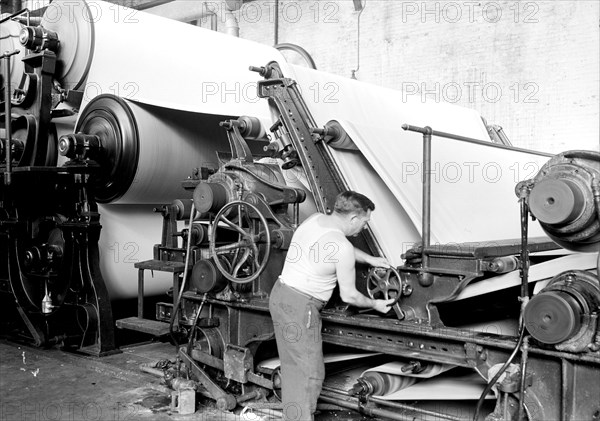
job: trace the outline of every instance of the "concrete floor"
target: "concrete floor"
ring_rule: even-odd
[[[252,414],[241,416],[239,407],[237,413],[223,413],[211,407],[212,401],[201,402],[201,407],[194,415],[182,415],[171,411],[169,390],[161,384],[160,379],[139,369],[140,364],[165,359],[175,360],[175,348],[167,343],[153,343],[121,348],[122,353],[100,358],[64,352],[58,349],[42,350],[0,339],[0,420],[13,421],[79,421],[167,420],[176,421],[194,420],[219,421],[267,421],[275,418]],[[360,415],[346,411],[322,412],[316,419],[320,421],[337,420],[363,420]]]
[[[52,420],[168,420],[241,420],[232,414],[224,414],[206,407],[201,414],[185,416],[170,412],[170,398],[165,387],[160,385],[160,379],[139,370],[139,364],[163,359],[174,359],[174,347],[168,344],[156,343],[121,349],[124,353],[100,358],[96,358],[68,353],[56,349],[42,350],[0,340],[0,419],[9,421]]]

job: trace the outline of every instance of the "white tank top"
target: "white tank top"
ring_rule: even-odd
[[[283,283],[311,296],[323,301],[328,301],[337,282],[335,262],[337,261],[337,253],[339,249],[339,242],[322,239],[329,233],[336,232],[345,240],[343,232],[336,228],[325,227],[321,220],[328,217],[322,214],[316,214],[304,221],[293,235],[280,278]]]

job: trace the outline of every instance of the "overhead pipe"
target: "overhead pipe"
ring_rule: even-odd
[[[204,1],[175,0],[152,7],[143,10],[146,12],[163,17],[183,22],[190,22],[207,18],[211,18],[211,29],[216,30],[213,26],[215,20],[221,20],[225,27],[224,32],[229,35],[239,37],[239,24],[236,17],[233,13],[241,8],[243,1],[239,0]]]

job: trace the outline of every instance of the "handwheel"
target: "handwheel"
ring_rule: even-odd
[[[235,283],[243,284],[255,281],[266,267],[269,258],[271,244],[270,233],[266,219],[255,205],[240,200],[229,203],[222,207],[215,217],[215,219],[210,228],[209,245],[209,252],[217,267],[224,277]],[[230,229],[238,234],[238,240],[232,243],[218,246],[217,232],[219,227]],[[219,256],[226,257],[229,262],[229,268],[224,265]]]
[[[394,310],[399,319],[403,319],[405,316],[398,303],[402,295],[403,288],[400,280],[400,276],[396,269],[390,268],[370,268],[367,280],[367,291],[370,298],[375,299],[394,299],[394,301],[390,307]]]

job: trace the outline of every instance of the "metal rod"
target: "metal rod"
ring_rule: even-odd
[[[413,406],[380,399],[370,396],[367,401],[375,403],[391,408],[411,411],[423,415],[428,415],[439,418],[455,421],[461,420],[461,418],[446,414],[444,414],[433,411],[417,408]],[[323,386],[320,400],[323,395],[323,390],[327,396],[340,395],[352,399],[358,399],[351,396],[345,391],[325,386]]]
[[[25,8],[20,10],[19,11],[5,17],[0,20],[0,23],[2,23],[11,19],[17,16],[26,12],[29,12],[29,9]]]
[[[138,304],[137,302],[138,310],[138,318],[143,319],[144,317],[144,269],[139,269],[138,272]]]
[[[418,408],[408,405],[402,404],[395,402],[386,401],[378,398],[370,397],[369,401],[383,405],[389,406],[389,407],[397,409],[406,409],[422,415],[430,415],[434,417],[454,421],[463,420],[463,418],[457,417],[447,414],[445,414]]]
[[[536,151],[510,146],[500,144],[467,137],[439,131],[432,130],[432,136],[447,138],[457,140],[503,149],[523,152],[530,153],[542,156],[553,157],[554,155],[552,154]],[[426,128],[405,124],[401,126],[404,130],[422,133],[424,134]]]
[[[525,336],[522,344],[521,351],[521,370],[520,375],[519,398],[518,415],[517,420],[522,420],[524,413],[524,406],[525,400],[524,395],[525,391],[526,371],[527,364],[528,360],[529,340],[529,336]]]
[[[279,43],[279,0],[275,0],[274,7],[274,45],[280,44]]]
[[[15,50],[11,52],[6,51],[0,58],[5,59],[6,63],[5,78],[6,76],[5,99],[5,160],[6,164],[4,176],[4,184],[8,186],[11,184],[12,160],[12,149],[11,144],[12,140],[11,115],[12,112],[11,107],[11,65],[10,60],[12,55],[18,54],[21,50]]]
[[[567,361],[563,359],[561,362],[561,419],[566,420],[567,418],[567,400],[569,396],[569,391],[571,384],[567,382],[571,380],[568,375]]]
[[[431,235],[430,231],[431,221],[431,158],[432,154],[431,145],[432,133],[434,132],[431,127],[427,126],[422,128],[405,124],[401,127],[405,130],[415,131],[423,134],[423,164],[422,187],[422,248],[421,252],[423,272],[419,273],[419,283],[423,286],[430,286],[433,282],[433,275],[427,272],[430,259],[425,250],[430,247],[430,239]]]
[[[529,299],[528,277],[529,265],[528,234],[528,222],[529,210],[527,202],[527,198],[529,194],[529,186],[527,183],[523,183],[519,192],[521,228],[521,251],[520,255],[521,263],[520,271],[521,281],[521,313],[520,322],[524,323],[523,313]]]
[[[431,200],[431,145],[432,131],[431,127],[427,126],[423,135],[423,184],[422,189],[423,193],[422,202],[422,234],[423,250],[430,246]],[[429,265],[429,256],[423,252],[423,268],[426,269]]]
[[[238,404],[239,404],[246,401],[254,399],[258,399],[262,397],[263,396],[263,392],[259,389],[236,397],[236,400]]]
[[[384,417],[387,419],[399,421],[413,421],[415,417],[409,416],[402,416],[393,412],[387,410],[372,408],[367,408],[363,407],[359,404],[358,400],[354,399],[355,402],[338,399],[334,397],[328,396],[324,396],[322,393],[319,398],[321,401],[331,403],[345,408],[354,410],[369,416],[379,416]]]

